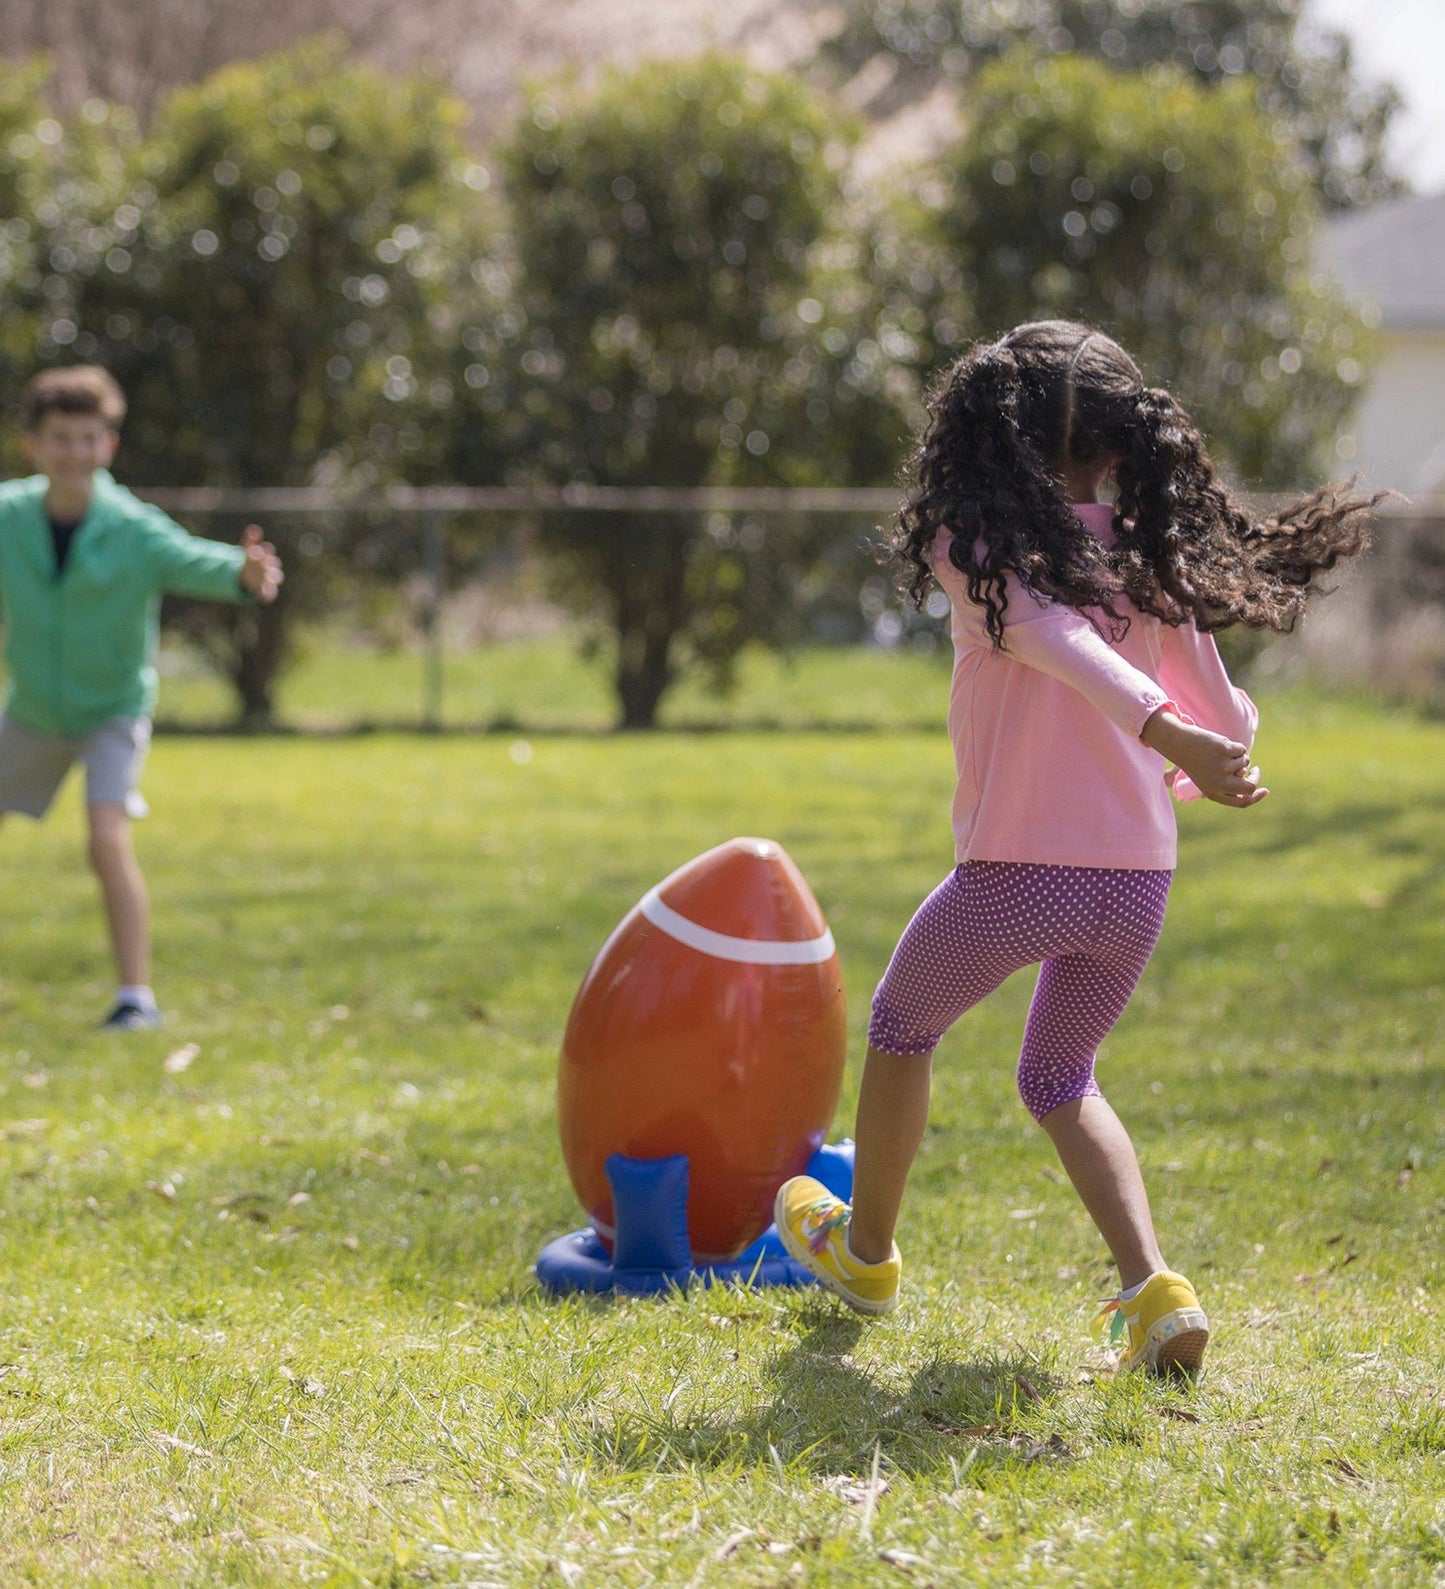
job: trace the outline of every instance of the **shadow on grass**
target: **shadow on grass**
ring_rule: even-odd
[[[1272,825],[1234,831],[1217,830],[1201,841],[1217,848],[1235,850],[1242,861],[1263,855],[1274,861],[1298,850],[1309,850],[1335,842],[1358,841],[1362,835],[1370,836],[1375,855],[1433,855],[1439,847],[1429,841],[1431,833],[1438,830],[1431,825],[1445,816],[1445,800],[1415,790],[1409,797],[1311,805],[1278,818]],[[1391,831],[1403,820],[1419,825],[1419,833],[1398,834]]]
[[[934,1358],[917,1369],[905,1388],[885,1383],[872,1368],[857,1364],[850,1355],[864,1327],[858,1319],[829,1313],[801,1315],[807,1332],[774,1355],[762,1368],[768,1399],[733,1418],[688,1420],[681,1408],[653,1418],[635,1417],[597,1429],[593,1444],[598,1457],[627,1471],[655,1471],[697,1466],[731,1468],[770,1464],[800,1466],[819,1475],[868,1479],[876,1467],[917,1476],[984,1469],[1040,1459],[1067,1460],[1070,1454],[1058,1436],[1036,1436],[1028,1426],[1061,1386],[1037,1358],[1024,1354],[984,1354],[964,1359]]]

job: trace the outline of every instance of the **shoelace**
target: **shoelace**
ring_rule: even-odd
[[[1099,1300],[1098,1309],[1091,1326],[1092,1333],[1101,1338],[1107,1334],[1110,1345],[1117,1345],[1124,1337],[1127,1327],[1127,1320],[1119,1297],[1115,1296]]]
[[[810,1253],[815,1256],[820,1255],[826,1246],[830,1235],[848,1223],[852,1209],[846,1204],[838,1203],[831,1199],[819,1201],[810,1207],[805,1218],[815,1221],[808,1245]],[[831,1209],[827,1214],[820,1211]]]

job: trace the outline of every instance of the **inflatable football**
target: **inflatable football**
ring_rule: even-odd
[[[647,1161],[687,1156],[687,1224],[695,1263],[732,1259],[769,1226],[774,1193],[784,1179],[802,1172],[822,1144],[838,1099],[845,1057],[845,1008],[839,959],[824,917],[800,872],[779,845],[762,839],[735,839],[694,859],[649,891],[611,934],[585,977],[568,1018],[559,1073],[559,1122],[564,1158],[578,1198],[609,1252],[616,1229],[607,1161],[616,1154]]]

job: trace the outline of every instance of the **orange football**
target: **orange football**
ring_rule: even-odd
[[[726,1260],[746,1249],[770,1224],[773,1198],[781,1181],[800,1172],[824,1139],[838,1099],[845,1058],[845,1003],[839,959],[823,914],[798,869],[780,846],[768,840],[734,839],[688,862],[645,896],[611,934],[582,982],[566,1026],[559,1076],[559,1120],[564,1159],[579,1199],[609,1252],[614,1234],[612,1200],[604,1164],[612,1153],[650,1159],[685,1153],[689,1160],[688,1220],[695,1262]]]

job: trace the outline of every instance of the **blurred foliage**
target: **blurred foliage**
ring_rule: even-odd
[[[47,212],[53,209],[58,170],[57,148],[64,136],[62,125],[51,116],[46,95],[48,65],[43,59],[20,64],[5,63],[0,75],[0,381],[6,391],[15,391],[34,369],[36,329],[42,317],[44,301],[43,237]],[[16,471],[21,466],[17,435],[8,427],[0,436],[0,466]]]
[[[504,153],[517,261],[520,357],[515,378],[523,457],[531,478],[647,485],[851,483],[887,477],[900,450],[918,345],[906,329],[864,222],[852,227],[840,180],[853,128],[795,79],[759,72],[734,59],[705,58],[611,73],[592,97],[563,99],[561,86],[537,92]],[[689,662],[702,662],[724,681],[731,661],[749,638],[784,640],[798,621],[798,588],[821,551],[816,522],[657,514],[642,520],[594,514],[549,514],[542,540],[563,562],[574,604],[610,629],[623,724],[650,726],[663,692]]]
[[[52,241],[52,262],[73,286],[78,328],[51,328],[50,339],[112,368],[132,397],[136,416],[126,435],[129,467],[145,479],[227,486],[301,483],[341,475],[360,483],[404,473],[452,394],[435,372],[459,262],[477,242],[478,188],[488,180],[461,140],[465,108],[426,77],[390,78],[347,59],[338,41],[318,40],[283,54],[231,66],[168,101],[149,136],[135,144],[120,181],[129,203],[76,206],[69,233]]]
[[[1220,456],[1246,481],[1302,484],[1336,465],[1331,447],[1352,404],[1372,338],[1358,314],[1315,278],[1311,261],[1317,202],[1293,145],[1256,108],[1246,85],[1205,89],[1170,67],[1125,73],[1086,58],[1042,58],[1019,51],[991,65],[970,84],[970,102],[979,130],[943,158],[921,185],[916,228],[941,250],[939,302],[990,336],[1033,318],[1074,318],[1101,325],[1136,356],[1151,384],[1169,387],[1194,411]]]
[[[852,191],[845,180],[857,128],[816,88],[715,55],[536,88],[493,173],[466,146],[464,107],[428,76],[382,76],[330,38],[228,68],[172,98],[144,134],[128,109],[91,100],[63,122],[48,109],[43,62],[0,74],[0,378],[13,396],[36,366],[91,359],[113,368],[132,401],[120,466],[125,478],[156,485],[329,484],[354,495],[391,482],[814,485],[876,484],[892,475],[917,415],[919,382],[969,338],[1042,313],[1102,322],[1198,411],[1226,459],[1248,477],[1299,481],[1320,470],[1369,355],[1369,336],[1308,274],[1319,181],[1337,202],[1364,190],[1330,187],[1319,167],[1347,122],[1308,124],[1321,58],[1298,55],[1293,5],[1052,0],[958,8],[902,0],[849,11],[914,73],[966,80],[968,135],[903,197]],[[884,608],[859,517],[552,513],[536,527],[563,594],[613,660],[623,722],[649,724],[670,684],[690,670],[724,686],[749,640],[785,648],[808,634],[925,644]],[[362,608],[370,590],[427,611],[417,523],[377,511],[268,527],[291,570],[282,603],[261,613],[178,605],[167,609],[234,683],[247,718],[266,720],[297,617]],[[1036,10],[1061,50],[1066,27],[1085,54],[1039,59],[1005,49]],[[488,531],[452,539],[453,569],[486,554]],[[1351,146],[1367,185],[1386,177],[1365,133]],[[1338,58],[1333,105],[1350,114],[1348,61]],[[0,434],[4,466],[20,466],[14,428]],[[242,525],[215,515],[203,528],[232,539]]]
[[[1124,70],[1170,65],[1207,85],[1246,84],[1255,104],[1299,145],[1311,181],[1328,208],[1366,204],[1404,189],[1385,148],[1390,122],[1403,103],[1393,85],[1367,83],[1357,74],[1347,36],[1321,28],[1302,37],[1307,0],[1029,0],[846,0],[821,53],[825,63],[851,76],[875,63],[887,63],[872,108],[883,115],[914,103],[940,82],[961,82],[1021,43],[1050,54],[1096,57]]]
[[[439,468],[452,391],[448,372],[459,290],[484,239],[480,193],[491,179],[462,142],[465,108],[428,77],[390,78],[348,59],[339,40],[320,39],[284,53],[227,67],[201,85],[173,95],[144,139],[126,114],[92,102],[67,130],[54,197],[41,214],[47,265],[36,345],[41,360],[94,359],[114,371],[131,400],[122,465],[129,478],[155,483],[236,487],[344,481],[352,490],[399,477],[427,478]],[[270,717],[274,678],[286,655],[289,616],[318,609],[335,579],[307,578],[296,535],[283,526],[272,531],[294,572],[278,605],[262,610],[187,606],[182,621],[236,683],[248,720]]]

